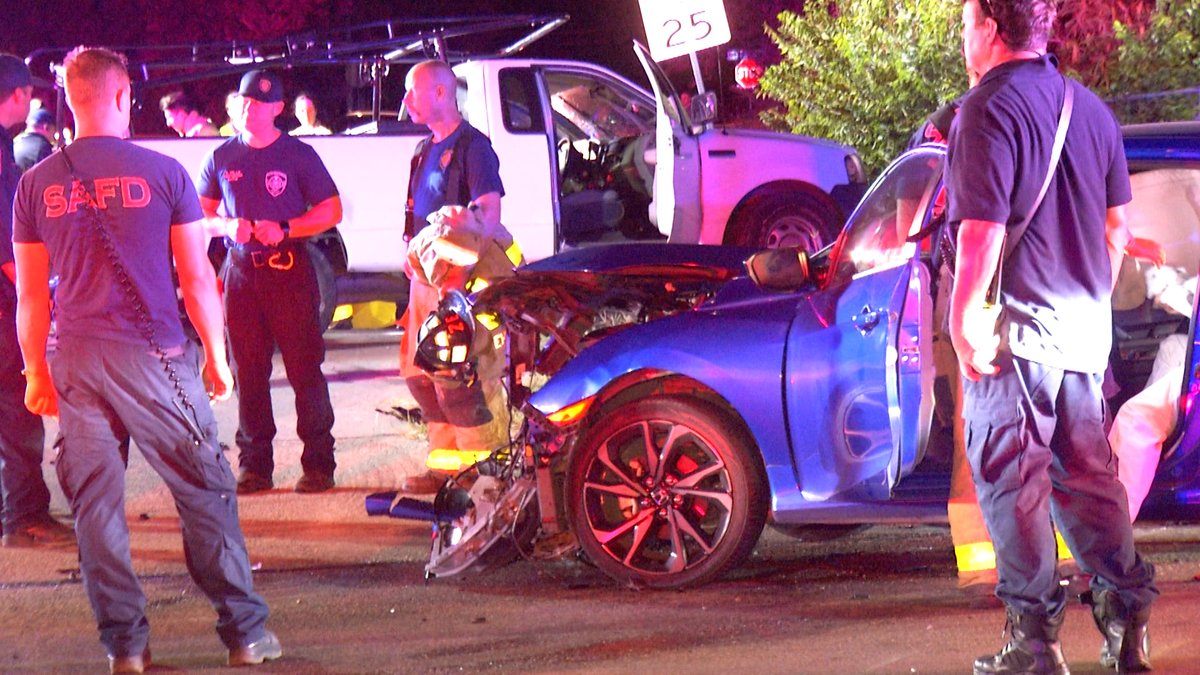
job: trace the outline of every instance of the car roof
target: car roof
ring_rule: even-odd
[[[1183,121],[1128,125],[1122,128],[1125,149],[1130,171],[1135,172],[1159,168],[1200,168],[1200,121]]]

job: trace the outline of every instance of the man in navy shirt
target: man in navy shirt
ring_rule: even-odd
[[[500,205],[504,190],[499,174],[499,161],[487,137],[464,120],[456,104],[457,80],[452,68],[441,61],[427,61],[416,65],[407,73],[405,105],[414,122],[425,124],[433,134],[418,146],[410,174],[406,236],[410,238],[427,225],[427,217],[447,205],[470,206],[484,231],[495,234],[503,249],[512,244],[500,224]],[[468,384],[428,374],[414,364],[421,324],[437,308],[441,290],[424,281],[420,274],[410,273],[409,301],[402,323],[406,328],[401,357],[401,371],[409,390],[420,406],[429,433],[428,473],[408,478],[401,489],[412,494],[435,493],[447,475],[474,463],[508,442],[507,417],[499,376],[503,363],[495,347],[483,348],[476,354],[478,378]]]
[[[14,262],[12,250],[12,206],[20,172],[14,160],[14,146],[7,130],[24,120],[29,111],[34,80],[24,62],[11,54],[0,54],[0,523],[3,527],[3,545],[7,547],[66,544],[74,540],[70,529],[52,518],[49,513],[50,495],[43,474],[42,464],[45,439],[41,418],[26,409],[24,403],[25,384],[15,318],[16,299]]]
[[[320,368],[326,354],[319,317],[319,291],[306,240],[335,226],[342,219],[342,208],[336,185],[313,148],[282,132],[274,124],[284,107],[281,81],[268,71],[255,69],[244,76],[240,86],[244,123],[242,132],[213,149],[204,163],[198,185],[203,212],[224,233],[230,254],[223,276],[229,341],[238,394],[239,426],[236,441],[240,451],[238,494],[252,494],[273,488],[274,462],[272,444],[276,432],[270,390],[273,352],[278,345],[295,398],[298,435],[304,445],[301,460],[303,474],[294,487],[300,493],[322,492],[334,487],[334,416],[326,380]],[[216,216],[221,203],[230,219]]]
[[[132,565],[124,496],[126,456],[131,438],[171,492],[179,513],[189,573],[218,613],[217,632],[227,649],[229,665],[255,664],[282,656],[279,641],[265,626],[269,608],[253,589],[248,557],[238,519],[234,477],[218,443],[216,422],[207,399],[227,399],[233,387],[221,332],[222,318],[215,278],[206,255],[202,215],[192,182],[178,162],[121,139],[129,124],[131,88],[123,57],[105,49],[78,48],[64,59],[66,99],[76,118],[77,141],[31,169],[20,181],[13,218],[20,343],[26,366],[26,404],[33,413],[58,416],[64,440],[57,464],[59,479],[75,513],[82,578],[113,673],[140,672],[151,666],[146,601]],[[183,333],[170,271],[173,256],[186,310],[203,344],[203,382],[199,353]],[[46,351],[50,322],[49,268],[61,275],[55,298],[58,345],[48,366]]]
[[[995,543],[999,581],[996,594],[1007,605],[1012,639],[998,654],[977,659],[974,673],[1059,673],[1067,670],[1058,639],[1067,599],[1058,578],[1051,511],[1082,569],[1092,575],[1093,614],[1105,639],[1100,662],[1125,672],[1149,669],[1146,636],[1150,605],[1156,594],[1153,568],[1135,552],[1124,493],[1105,434],[1101,383],[1110,348],[1111,324],[1110,296],[1129,235],[1123,208],[1131,197],[1118,123],[1104,104],[1082,86],[1061,76],[1045,48],[1057,12],[1052,0],[966,0],[963,11],[962,38],[967,67],[981,73],[981,81],[963,103],[950,133],[947,175],[950,221],[959,223],[956,274],[950,314],[950,331],[963,377],[967,451],[988,528]],[[1067,86],[1073,89],[1075,104],[1061,159],[1040,208],[1030,215],[1050,166],[1050,156]],[[995,271],[1002,266],[1001,319],[995,326],[982,308]],[[1013,241],[1006,237],[1028,217],[1029,227]]]

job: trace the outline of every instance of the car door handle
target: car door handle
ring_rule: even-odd
[[[882,315],[882,311],[878,310],[874,310],[868,305],[864,305],[861,311],[851,317],[851,321],[858,331],[864,336],[870,333],[880,322]]]

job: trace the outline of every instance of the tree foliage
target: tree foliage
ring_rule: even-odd
[[[1159,0],[1157,8],[1143,31],[1135,24],[1117,23],[1114,32],[1119,45],[1110,56],[1105,81],[1097,83],[1097,91],[1103,96],[1112,100],[1114,109],[1123,122],[1138,122],[1189,119],[1200,117],[1200,0]],[[1190,89],[1183,93],[1148,97],[1144,95]]]
[[[765,31],[780,48],[783,62],[768,67],[761,86],[761,94],[782,103],[782,108],[763,114],[766,124],[800,133],[826,137],[857,147],[867,168],[879,169],[898,154],[923,117],[967,87],[962,61],[959,31],[962,3],[951,0],[841,0],[822,9],[814,2],[807,13],[780,12],[777,27]],[[1065,70],[1108,99],[1118,99],[1116,107],[1124,122],[1196,117],[1198,98],[1196,93],[1162,99],[1119,100],[1130,95],[1200,86],[1200,0],[1063,0],[1051,47]]]
[[[788,128],[795,132],[832,139],[855,146],[868,169],[879,169],[899,153],[905,142],[927,114],[967,89],[967,79],[959,48],[960,3],[925,0],[843,0],[834,8],[811,3],[804,16],[787,11],[778,14],[779,27],[766,30],[782,51],[782,63],[768,67],[760,85],[762,94],[783,103],[783,109],[765,112],[764,119],[770,126]]]

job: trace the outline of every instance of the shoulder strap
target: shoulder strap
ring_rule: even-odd
[[[1057,169],[1060,160],[1071,118],[1073,105],[1073,88],[1070,81],[1064,75],[1064,97],[1046,175],[1036,200],[1024,220],[1005,235],[1004,246],[987,296],[992,303],[999,301],[999,296],[1004,258],[1011,255],[1044,200]]]
[[[469,147],[473,139],[473,135],[479,133],[464,120],[460,123],[464,126],[455,142],[452,156],[446,175],[446,198],[448,203],[454,203],[465,206],[472,198],[467,178],[467,171],[466,160]]]
[[[405,242],[409,242],[416,233],[414,210],[415,202],[414,196],[418,178],[418,173],[429,150],[432,145],[432,134],[422,139],[415,148],[413,155],[410,160],[410,169],[407,198],[405,209],[404,238]]]

